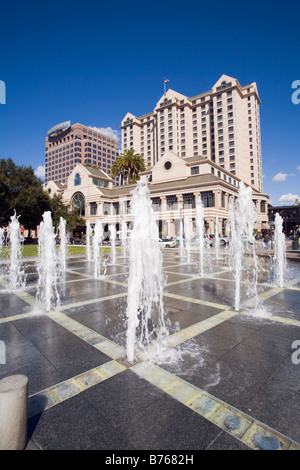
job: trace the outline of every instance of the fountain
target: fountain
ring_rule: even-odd
[[[122,221],[121,226],[121,240],[122,252],[124,258],[126,256],[126,252],[127,234],[127,226],[125,221]]]
[[[94,272],[94,277],[97,278],[104,276],[106,271],[105,262],[104,258],[103,257],[102,246],[103,232],[103,228],[101,223],[99,219],[97,219],[95,224],[92,245],[93,243],[93,250]]]
[[[199,239],[199,269],[200,277],[203,277],[204,271],[204,245],[205,247],[204,238],[204,212],[203,203],[201,197],[198,197],[196,201],[196,226],[197,232]]]
[[[180,243],[179,241],[180,245],[180,257],[182,258],[184,255],[184,248],[183,231],[183,222],[181,218],[180,221]]]
[[[59,264],[59,266],[61,270],[61,277],[65,277],[66,263],[67,255],[66,257],[67,243],[67,236],[66,225],[66,221],[64,218],[60,217],[59,231],[60,239],[60,245],[58,258]]]
[[[9,225],[10,241],[10,259],[9,278],[9,282],[10,288],[14,290],[25,286],[25,273],[21,270],[22,262],[22,237],[18,218],[15,213],[11,218],[11,221]]]
[[[116,251],[115,247],[116,233],[116,228],[114,224],[110,224],[112,225],[109,225],[110,236],[111,246],[111,256],[112,264],[114,265],[116,261]]]
[[[131,207],[133,227],[129,237],[129,271],[127,305],[127,357],[130,362],[134,362],[136,349],[141,351],[150,346],[151,340],[155,340],[147,354],[159,354],[163,343],[163,339],[167,334],[164,319],[163,294],[164,278],[162,267],[162,256],[159,243],[159,233],[152,206],[148,186],[139,181],[136,188],[132,192]]]
[[[40,225],[38,253],[39,258],[38,265],[38,271],[39,277],[38,281],[36,298],[38,303],[44,305],[48,313],[50,311],[52,302],[56,302],[56,307],[59,307],[60,303],[60,297],[57,289],[58,273],[57,267],[58,261],[55,238],[56,238],[50,211],[46,211],[43,215],[43,220]]]
[[[1,254],[3,246],[4,236],[4,229],[2,228],[0,228],[0,254]]]
[[[282,229],[283,225],[283,220],[279,213],[276,213],[275,220],[274,251],[275,273],[275,277],[276,285],[280,287],[284,287],[286,266],[286,252],[285,235]]]
[[[190,264],[190,237],[191,239],[190,232],[190,228],[189,219],[186,215],[184,218],[184,226],[185,242],[185,246],[187,257],[187,263]]]
[[[255,298],[256,308],[258,303],[257,288],[258,268],[254,242],[256,241],[253,234],[254,228],[254,224],[258,218],[252,198],[252,190],[250,186],[246,187],[243,182],[240,181],[238,197],[234,208],[230,202],[229,207],[229,214],[231,237],[230,251],[231,255],[233,273],[235,281],[235,310],[239,312],[240,306],[240,291],[242,275],[244,270],[242,265],[243,259],[244,249],[251,251],[253,263],[252,274],[252,283],[253,289],[252,291]]]
[[[90,261],[91,259],[91,244],[90,246],[91,232],[92,232],[90,222],[91,221],[87,220],[86,225],[86,255],[87,261]]]
[[[219,218],[216,214],[215,223],[215,238],[214,236],[215,244],[215,255],[217,262],[219,258],[219,244],[220,246],[219,239]]]

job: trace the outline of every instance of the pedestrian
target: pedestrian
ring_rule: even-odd
[[[269,232],[265,232],[264,237],[265,249],[268,250],[269,246],[270,237]]]

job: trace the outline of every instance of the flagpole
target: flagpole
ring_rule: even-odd
[[[169,79],[164,78],[164,94],[166,94],[166,83],[169,82]]]

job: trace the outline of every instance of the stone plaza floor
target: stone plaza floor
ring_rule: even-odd
[[[192,251],[190,265],[177,249],[163,250],[163,267],[166,278],[164,290],[164,305],[169,336],[165,340],[166,352],[155,361],[140,359],[130,364],[126,358],[126,322],[128,259],[119,253],[115,265],[108,264],[105,278],[94,279],[92,263],[82,256],[68,258],[65,276],[58,285],[62,306],[47,313],[40,313],[35,310],[37,279],[36,260],[25,259],[23,265],[27,275],[26,288],[12,292],[7,287],[5,275],[0,280],[0,339],[6,346],[6,362],[0,365],[0,379],[13,374],[25,374],[29,379],[28,426],[29,449],[55,450],[64,449],[119,451],[149,450],[158,451],[293,449],[300,449],[300,354],[300,292],[300,261],[288,260],[288,279],[284,288],[276,287],[272,279],[272,257],[259,257],[259,274],[257,288],[259,305],[254,308],[251,290],[254,282],[245,278],[241,285],[241,307],[239,311],[234,310],[235,283],[229,266],[227,249],[220,250],[219,260],[211,254],[203,276],[199,277],[199,264],[196,251]]]

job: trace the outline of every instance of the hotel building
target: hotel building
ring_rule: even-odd
[[[122,122],[121,128],[122,136],[122,151],[132,148],[143,156],[146,164],[149,168],[156,164],[166,152],[170,151],[182,158],[187,158],[201,156],[216,164],[230,174],[232,178],[237,177],[260,192],[263,192],[260,121],[260,114],[259,109],[260,101],[256,83],[244,86],[240,85],[237,79],[222,74],[220,79],[213,85],[212,89],[192,97],[188,97],[170,89],[164,94],[155,106],[154,110],[139,117],[127,112]]]
[[[180,222],[187,216],[189,220],[191,233],[195,230],[196,208],[196,199],[201,196],[204,207],[204,214],[206,233],[215,234],[215,221],[217,215],[219,222],[218,232],[223,235],[228,234],[229,224],[229,205],[234,203],[238,195],[240,179],[210,160],[197,156],[183,158],[168,150],[151,168],[140,174],[141,180],[148,185],[153,208],[161,237],[169,237],[178,236],[180,232]],[[56,193],[61,193],[64,201],[79,209],[81,215],[93,225],[99,218],[107,234],[109,224],[115,224],[118,231],[124,221],[129,228],[131,221],[130,207],[131,193],[135,185],[114,186],[111,178],[102,170],[77,164],[71,173],[65,186],[53,181],[48,182],[46,189],[51,196]],[[252,196],[257,212],[257,221],[254,228],[259,231],[269,228],[268,221],[268,196],[253,189]]]
[[[119,154],[119,144],[118,140],[107,136],[93,128],[78,123],[71,125],[70,120],[52,127],[49,131],[46,138],[45,159],[45,185],[50,181],[54,181],[66,185],[68,177],[78,163],[92,165],[96,165],[100,167],[109,174],[113,162]]]
[[[195,230],[196,200],[201,197],[204,207],[205,230],[207,234],[215,234],[216,216],[219,222],[218,233],[224,235],[229,233],[229,207],[237,198],[241,180],[252,189],[252,197],[257,213],[257,221],[254,228],[258,231],[269,229],[268,216],[268,195],[263,193],[259,109],[260,101],[255,83],[242,87],[236,79],[223,75],[210,90],[190,98],[169,89],[158,102],[153,111],[140,117],[127,113],[122,122],[122,151],[133,149],[144,157],[147,167],[140,175],[141,180],[148,185],[161,238],[179,236],[180,223],[185,217],[189,218],[191,233]],[[117,155],[117,142],[102,135],[89,128],[77,124],[66,129],[51,129],[47,139],[47,170],[46,189],[50,195],[61,193],[64,201],[79,209],[81,215],[93,225],[100,218],[106,232],[110,224],[115,224],[118,230],[124,221],[129,227],[131,223],[130,203],[132,191],[136,185],[114,186],[107,163],[108,145],[110,144],[111,163]],[[62,178],[62,163],[68,164],[68,169]],[[107,144],[105,161],[103,160],[104,140]],[[72,166],[70,159],[72,149]],[[56,160],[61,155],[61,161]]]

